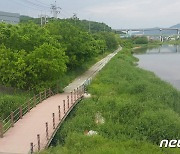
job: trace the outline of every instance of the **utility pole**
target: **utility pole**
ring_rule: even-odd
[[[57,19],[58,14],[60,14],[60,12],[61,8],[59,7],[57,7],[56,2],[56,0],[54,4],[51,4],[51,10],[53,11],[51,11],[53,14],[54,19]]]
[[[39,15],[39,16],[41,20],[41,27],[46,24],[47,24],[48,20],[46,19],[50,16],[48,16],[45,14],[46,15],[43,14]]]

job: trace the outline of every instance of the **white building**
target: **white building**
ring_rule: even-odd
[[[11,24],[18,24],[20,21],[20,14],[16,13],[12,13],[4,12],[0,11],[0,22],[3,22]]]

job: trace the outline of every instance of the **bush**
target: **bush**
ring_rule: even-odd
[[[136,39],[135,37],[134,43],[137,44],[148,44],[148,40],[147,37],[137,37]]]

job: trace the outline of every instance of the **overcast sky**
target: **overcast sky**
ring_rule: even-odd
[[[77,13],[77,16],[81,19],[86,19],[96,21],[103,22],[107,24],[113,28],[136,28],[165,27],[169,27],[176,24],[180,23],[180,0],[57,0],[57,6],[62,7],[61,13],[58,17],[63,18],[72,17],[73,13]],[[0,0],[0,11],[4,11],[20,13],[22,15],[27,15],[31,16],[36,17],[42,12],[52,16],[48,7],[50,7],[50,4],[54,3],[54,0]]]

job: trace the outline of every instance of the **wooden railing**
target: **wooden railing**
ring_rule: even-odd
[[[47,148],[50,144],[56,133],[60,127],[61,125],[72,110],[77,103],[81,100],[83,96],[86,91],[84,90],[86,89],[85,87],[86,85],[84,84],[82,85],[76,89],[75,89],[67,95],[67,99],[65,100],[63,100],[63,104],[57,106],[58,111],[58,115],[57,115],[54,113],[52,113],[52,123],[50,126],[48,122],[45,123],[45,127],[44,132],[41,133],[43,134],[37,134],[37,140],[36,144],[32,143],[30,143],[30,149],[29,153],[31,154],[38,151],[42,150],[43,148]],[[42,143],[42,138],[45,137],[45,143]],[[53,133],[50,134],[49,130],[52,129],[53,129]],[[55,119],[56,116],[58,116],[58,123]],[[90,83],[89,81],[88,83]],[[63,114],[62,112],[63,110]]]
[[[22,119],[25,114],[31,111],[32,108],[36,107],[36,105],[42,102],[42,101],[55,94],[58,92],[58,89],[54,90],[54,92],[53,92],[50,87],[49,89],[47,89],[42,92],[41,92],[33,97],[23,104],[17,109],[14,111],[12,111],[10,115],[4,119],[0,121],[0,136],[2,139],[4,134],[9,128],[14,127],[14,124],[20,119]]]

